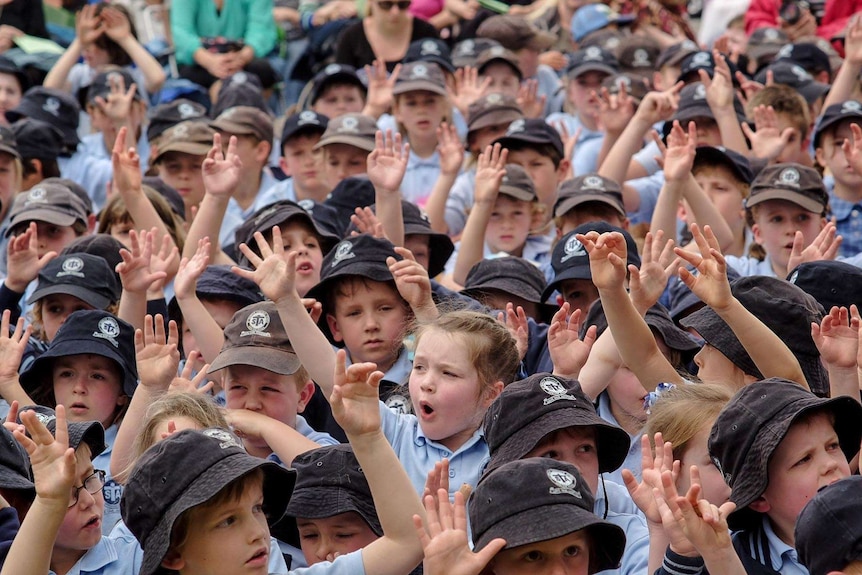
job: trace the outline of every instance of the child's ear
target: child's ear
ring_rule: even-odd
[[[569,158],[563,158],[560,162],[556,172],[557,178],[557,185],[561,184],[564,181],[570,177],[571,162]]]
[[[337,342],[343,341],[343,337],[338,327],[337,319],[331,314],[326,314],[326,318],[327,324],[333,336],[333,339]]]
[[[821,166],[826,166],[826,160],[822,146],[815,149],[815,159],[817,163]]]
[[[285,156],[283,156],[279,158],[279,166],[283,173],[288,176],[292,176],[289,169],[288,169],[286,161],[284,157]]]
[[[119,408],[128,404],[130,399],[127,395],[121,394],[118,398],[116,403]]]
[[[173,549],[169,549],[162,561],[161,566],[167,569],[175,571],[180,571],[184,567],[185,563],[179,552]]]
[[[305,382],[305,384],[299,394],[299,400],[297,404],[297,413],[299,414],[303,413],[305,408],[313,396],[316,390],[314,382],[310,379]]]
[[[759,225],[756,223],[751,225],[751,229],[754,241],[754,242],[762,245],[763,243],[762,237],[760,231]]]
[[[265,163],[269,156],[272,150],[272,146],[270,142],[260,141],[255,148],[255,159],[260,162]]]
[[[87,234],[94,234],[96,229],[97,221],[95,214],[89,214],[87,221],[87,230],[88,230]]]
[[[486,388],[484,392],[484,402],[486,406],[490,405],[502,392],[505,384],[500,379],[491,385]]]
[[[760,513],[767,513],[771,508],[771,506],[767,500],[762,496],[747,506],[753,510]]]

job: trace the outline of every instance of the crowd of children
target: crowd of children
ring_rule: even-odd
[[[789,22],[788,4],[836,32],[831,2],[782,3],[774,24],[745,35],[736,19],[715,42],[698,46],[680,13],[575,1],[491,7],[495,3],[367,0],[363,9],[341,0],[307,6],[269,0],[174,1],[170,17],[176,53],[152,55],[138,39],[139,13],[120,2],[88,2],[74,17],[75,37],[40,79],[26,59],[0,58],[0,575],[252,575],[321,574],[818,575],[861,572],[862,308],[862,13],[847,14],[839,34],[818,41],[809,27]],[[278,53],[277,21],[290,50],[309,44],[304,55]]]

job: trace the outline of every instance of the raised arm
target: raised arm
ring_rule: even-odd
[[[196,287],[197,281],[208,265],[210,249],[210,241],[205,238],[199,241],[197,250],[191,259],[183,258],[174,283],[175,294],[182,313],[184,323],[190,330],[194,336],[201,354],[205,362],[211,363],[219,353],[224,343],[224,335],[222,329],[209,313],[196,294]]]
[[[159,91],[166,80],[166,75],[162,67],[158,62],[140,43],[132,34],[129,21],[125,15],[115,8],[108,7],[101,12],[104,34],[118,44],[128,55],[144,76],[145,84],[145,89],[148,93],[153,94]]]
[[[437,151],[440,157],[440,172],[425,207],[432,229],[437,232],[448,233],[449,229],[445,219],[446,205],[451,190],[457,178],[464,160],[464,147],[459,138],[454,125],[444,123],[437,129],[438,141]]]
[[[131,250],[121,249],[120,254],[123,260],[117,267],[117,272],[120,276],[123,289],[117,315],[137,329],[142,328],[146,314],[147,300],[147,293],[153,284],[166,278],[167,273],[163,271],[152,271],[150,263],[153,258],[154,241],[155,231],[142,230],[138,232],[131,230],[130,234]]]
[[[102,34],[102,22],[95,14],[96,4],[87,4],[75,16],[75,38],[66,50],[51,68],[44,80],[43,87],[70,92],[71,85],[68,79],[69,74],[76,63],[80,60],[82,48],[91,44]]]
[[[404,246],[404,228],[400,188],[407,166],[409,155],[409,144],[402,145],[401,133],[397,133],[377,131],[375,138],[375,150],[370,153],[367,160],[367,174],[375,190],[375,196],[376,216],[382,224],[387,238],[396,246]]]
[[[858,13],[851,17],[845,30],[844,47],[844,59],[824,102],[822,107],[823,111],[830,105],[841,103],[850,99],[858,83],[859,76],[862,71],[862,16]]]
[[[735,96],[730,69],[724,57],[716,50],[712,50],[715,63],[715,72],[712,78],[704,71],[700,70],[700,78],[706,89],[706,96],[707,102],[715,118],[721,137],[724,146],[744,155],[748,155],[748,147],[739,122],[734,106]]]
[[[21,405],[32,405],[36,403],[29,397],[20,384],[18,374],[19,367],[29,339],[32,332],[32,326],[24,327],[25,322],[24,318],[18,318],[14,331],[10,331],[10,323],[11,311],[7,309],[2,312],[2,320],[0,320],[0,396],[11,405],[13,401],[17,401]]]

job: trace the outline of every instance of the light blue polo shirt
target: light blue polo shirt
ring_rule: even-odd
[[[103,536],[98,544],[86,552],[72,567],[66,575],[136,575],[140,570],[142,563],[143,553],[136,539],[118,538],[111,538]],[[49,575],[56,575],[53,571],[49,571]]]
[[[809,575],[808,569],[799,563],[797,552],[795,548],[789,545],[780,539],[774,531],[768,517],[764,514],[762,518],[763,529],[766,536],[770,554],[771,563],[770,567],[784,575]]]
[[[247,209],[243,209],[233,197],[230,198],[228,204],[225,217],[230,216],[243,222],[251,216],[257,210],[257,200],[263,192],[267,191],[278,182],[271,174],[266,167],[261,173],[261,182],[256,195],[255,200]]]
[[[102,521],[102,532],[105,536],[109,535],[116,524],[121,521],[120,502],[123,492],[123,486],[114,480],[110,471],[110,461],[113,447],[118,431],[118,425],[114,424],[105,430],[105,439],[106,449],[92,460],[93,468],[105,470],[105,484],[103,488],[104,510]]]
[[[448,235],[455,236],[461,233],[465,227],[468,214],[468,210],[472,207],[474,200],[476,169],[475,165],[468,170],[458,175],[451,189],[446,202],[444,218],[448,227]]]
[[[621,469],[629,469],[638,481],[640,481],[641,475],[641,432],[630,437],[630,447],[622,466],[618,469],[606,474],[605,477],[617,484],[625,485],[621,474]],[[610,402],[607,392],[604,392],[599,395],[597,409],[597,413],[602,419],[619,427],[621,427],[611,411]]]

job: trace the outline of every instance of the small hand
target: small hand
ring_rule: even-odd
[[[487,146],[484,152],[479,155],[476,171],[475,182],[474,203],[480,203],[493,204],[496,200],[504,176],[506,172],[505,168],[508,156],[508,149],[503,149],[499,143]]]
[[[159,274],[164,273],[164,277],[156,280],[152,283],[148,291],[154,295],[154,299],[163,289],[165,283],[177,273],[180,261],[179,249],[174,243],[170,234],[166,233],[162,235],[161,244],[158,252],[153,254],[150,261],[150,271],[155,274]]]
[[[111,39],[118,43],[127,38],[132,38],[131,27],[129,21],[117,8],[107,7],[101,13],[102,26],[105,34]]]
[[[853,369],[857,367],[856,358],[859,347],[859,339],[860,319],[857,311],[853,305],[855,313],[851,314],[846,307],[832,307],[829,313],[824,316],[820,324],[812,323],[811,328],[811,334],[823,362],[828,366],[833,366],[838,368]]]
[[[856,12],[849,20],[845,28],[844,51],[845,62],[851,63],[858,66],[862,65],[862,15]]]
[[[591,349],[597,337],[597,329],[595,325],[589,327],[582,342],[579,337],[581,310],[577,310],[567,319],[569,311],[569,302],[564,302],[552,318],[547,334],[548,347],[554,370],[554,374],[577,380],[580,371],[587,361]]]
[[[526,118],[536,118],[543,117],[546,101],[546,96],[538,96],[538,80],[525,80],[519,89],[516,100],[523,113]]]
[[[626,265],[627,249],[624,237],[618,232],[612,232],[601,234],[591,232],[585,235],[578,234],[577,237],[589,254],[592,279],[594,284],[599,290],[608,289],[622,286],[626,277]]]
[[[137,329],[135,333],[135,348],[138,373],[141,385],[156,390],[166,390],[177,373],[180,357],[178,349],[179,337],[176,321],[170,320],[167,335],[165,329],[164,318],[160,315],[156,315],[154,320],[152,315],[147,314],[144,319],[144,330]]]
[[[454,77],[454,88],[448,89],[450,102],[466,117],[469,106],[482,97],[487,93],[493,79],[489,76],[484,77],[480,80],[477,67],[467,66],[456,70]]]
[[[520,359],[523,360],[528,349],[529,340],[528,321],[525,311],[521,306],[515,307],[510,301],[506,307],[505,312],[499,312],[497,318],[498,322],[506,327],[516,343]]]
[[[124,290],[134,293],[146,293],[154,282],[165,279],[166,275],[165,271],[151,272],[150,265],[153,253],[153,243],[156,232],[155,228],[151,231],[142,230],[138,232],[131,230],[129,234],[132,250],[121,249],[120,254],[123,261],[117,265],[116,271],[120,276],[121,282]]]
[[[598,120],[599,124],[608,134],[612,134],[617,136],[622,133],[633,117],[635,113],[634,101],[628,93],[624,83],[619,83],[619,92],[616,94],[611,94],[607,88],[603,88],[596,94],[600,103]]]
[[[666,181],[682,181],[689,178],[694,161],[697,144],[697,128],[694,122],[688,122],[688,133],[683,130],[678,121],[674,121],[673,126],[667,138],[667,148],[663,152],[663,169]]]
[[[30,437],[19,429],[13,432],[16,439],[28,453],[33,474],[37,497],[64,511],[68,508],[70,496],[77,470],[75,450],[70,447],[65,409],[61,404],[56,407],[56,439],[32,410],[21,413],[21,419]]]
[[[843,240],[842,236],[838,235],[836,225],[834,221],[829,221],[818,234],[809,246],[803,248],[804,242],[803,234],[799,231],[796,232],[790,256],[788,260],[788,267],[787,272],[792,270],[802,263],[825,260],[834,260],[838,253],[838,251]]]
[[[437,130],[438,144],[437,149],[440,159],[440,169],[442,174],[446,174],[451,176],[455,176],[459,173],[464,162],[464,146],[459,137],[455,125],[444,122]]]
[[[387,75],[387,68],[385,62],[376,59],[371,66],[366,65],[365,70],[368,81],[366,104],[365,109],[372,115],[376,117],[388,110],[393,99],[392,90],[399,74],[401,69],[401,64],[396,65],[392,73]]]
[[[397,260],[393,257],[387,257],[386,263],[395,280],[396,286],[403,299],[410,305],[411,309],[415,310],[434,306],[430,281],[427,270],[418,263],[410,250],[402,247],[395,247],[395,251],[401,256],[402,260]]]
[[[367,160],[367,176],[376,189],[391,192],[398,192],[406,170],[409,157],[409,143],[402,144],[401,134],[397,132],[393,135],[389,129],[385,134],[381,131],[377,132],[375,138],[375,150],[370,153]]]
[[[713,50],[713,56],[715,64],[714,74],[711,79],[709,75],[704,69],[699,71],[700,78],[706,89],[706,97],[709,107],[714,111],[733,109],[734,95],[734,89],[730,69],[723,55],[718,52],[718,50]]]
[[[705,226],[702,234],[697,224],[691,224],[691,230],[693,238],[699,248],[700,254],[684,250],[680,248],[673,248],[676,254],[697,269],[698,274],[694,275],[682,266],[678,271],[679,277],[694,294],[710,307],[720,313],[729,306],[734,299],[727,276],[727,267],[725,259],[720,250],[718,242],[709,226]]]
[[[203,181],[206,193],[223,198],[229,198],[236,188],[239,182],[242,163],[237,153],[238,139],[234,136],[230,137],[226,154],[223,150],[221,135],[216,133],[213,139],[213,145],[201,167]]]
[[[104,32],[104,23],[102,19],[96,15],[97,4],[87,4],[76,14],[75,21],[76,37],[83,47],[89,46],[99,38]]]
[[[194,367],[201,356],[200,351],[194,350],[189,353],[185,364],[181,373],[172,379],[167,393],[198,393],[205,394],[210,392],[215,385],[213,381],[209,381],[203,385],[211,364],[203,364],[198,373],[193,376]]]
[[[660,230],[654,235],[649,231],[645,238],[640,270],[633,265],[629,265],[630,277],[630,296],[634,305],[643,314],[657,302],[666,288],[669,279],[677,270],[680,263],[680,258],[674,254],[674,239],[664,240],[664,232]]]
[[[272,301],[277,303],[283,298],[296,293],[295,273],[297,252],[293,250],[285,255],[282,236],[279,226],[274,226],[272,231],[273,245],[269,245],[260,232],[255,232],[254,237],[261,256],[256,255],[246,244],[240,244],[239,248],[254,268],[254,272],[234,266],[232,270],[235,274],[255,282],[260,287],[263,294]]]
[[[846,159],[856,174],[862,174],[862,128],[856,123],[850,124],[851,134],[851,139],[845,139],[841,146]]]
[[[775,160],[791,141],[794,136],[798,136],[797,130],[789,127],[781,131],[778,124],[778,118],[772,106],[758,106],[754,109],[755,131],[752,131],[747,122],[740,123],[743,132],[750,142],[754,156],[762,159]]]
[[[37,226],[36,222],[31,222],[25,232],[11,238],[7,246],[7,277],[4,283],[14,292],[23,293],[31,282],[37,278],[40,271],[53,259],[57,256],[57,252],[51,250],[39,257],[39,244]]]
[[[228,409],[224,411],[225,418],[233,430],[240,438],[247,439],[263,439],[266,431],[267,425],[272,422],[272,419],[264,414],[244,409]]]
[[[118,132],[112,152],[112,160],[113,170],[112,189],[123,195],[130,193],[142,193],[142,176],[140,159],[135,148],[124,149],[128,130],[124,125]]]
[[[95,104],[106,117],[116,125],[121,125],[128,121],[131,113],[132,107],[137,91],[137,87],[134,82],[126,89],[124,78],[121,75],[109,76],[110,91],[106,99],[98,95],[95,99]]]
[[[647,434],[641,435],[641,450],[642,456],[641,479],[640,483],[629,469],[622,469],[622,477],[632,499],[650,523],[658,525],[662,523],[659,507],[653,490],[662,488],[661,475],[664,471],[670,471],[675,478],[678,474],[680,462],[673,459],[672,446],[671,442],[664,442],[661,432],[654,435],[655,456]]]
[[[357,236],[363,234],[367,234],[377,238],[387,239],[383,225],[379,220],[374,212],[371,208],[366,206],[362,208],[357,207],[354,214],[350,218],[352,224],[358,229],[355,231],[351,231],[351,236]]]
[[[28,325],[25,329],[25,319],[22,317],[18,319],[14,332],[10,333],[10,325],[11,311],[7,309],[3,311],[0,323],[0,383],[18,382],[18,370],[32,332],[32,326]]]
[[[669,121],[677,109],[679,100],[679,93],[685,84],[683,82],[679,82],[664,92],[648,92],[639,106],[636,111],[635,118],[650,126],[661,121]]]
[[[381,422],[379,408],[379,384],[384,374],[376,369],[376,363],[355,363],[346,368],[346,352],[342,349],[337,351],[334,374],[334,385],[330,401],[334,418],[352,441],[359,436],[380,433]]]
[[[209,263],[209,255],[211,247],[208,236],[198,240],[198,247],[191,259],[185,258],[181,260],[177,274],[174,281],[174,288],[175,294],[178,300],[194,297],[196,292],[196,284],[201,275],[205,270]]]
[[[445,458],[435,463],[434,468],[427,473],[426,480],[423,492],[422,497],[430,496],[437,493],[440,489],[445,490],[448,494],[449,486],[449,458]]]

